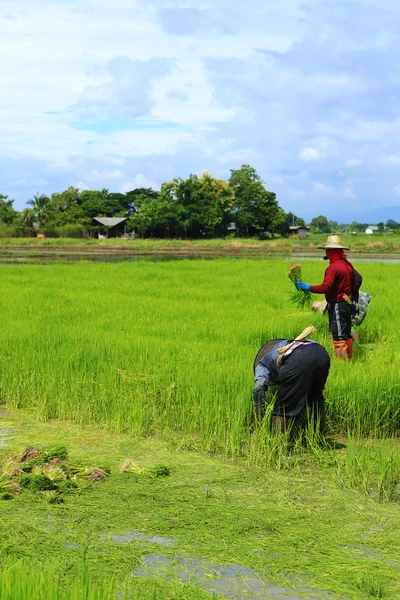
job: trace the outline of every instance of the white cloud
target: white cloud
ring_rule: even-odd
[[[232,166],[230,167],[235,168],[244,164],[248,164],[252,162],[258,155],[258,153],[254,149],[250,148],[243,148],[235,150],[229,150],[228,152],[221,154],[216,154],[216,159],[220,164]]]
[[[149,179],[142,173],[138,173],[132,180],[126,181],[119,187],[119,192],[126,193],[136,188],[147,188],[158,189],[159,185],[156,182]]]
[[[360,159],[348,159],[345,164],[345,168],[352,168],[359,167],[363,165],[363,161]]]
[[[300,152],[299,157],[302,160],[306,162],[317,161],[320,157],[320,151],[316,148],[310,147],[306,147]]]
[[[400,166],[400,155],[389,155],[384,157],[384,162],[385,162],[389,165],[395,166],[396,167]]]
[[[328,186],[319,182],[317,182],[313,184],[313,190],[315,194],[320,195],[331,195],[334,191]]]
[[[123,175],[123,171],[118,169],[111,171],[100,171],[95,169],[90,172],[87,176],[88,180],[92,181],[113,180],[120,179]]]
[[[350,200],[354,200],[358,198],[358,195],[354,193],[351,187],[352,186],[347,186],[344,190],[343,197]]]
[[[71,187],[72,186],[81,190],[86,190],[90,189],[88,185],[84,182],[82,181],[79,181],[71,183]]]
[[[393,190],[395,194],[395,195],[400,196],[400,184],[399,184],[395,186]]]

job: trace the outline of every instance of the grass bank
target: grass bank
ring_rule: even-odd
[[[144,239],[129,240],[113,239],[104,240],[92,239],[56,238],[39,239],[31,238],[0,238],[0,249],[19,249],[46,251],[61,249],[65,251],[107,252],[120,251],[135,253],[164,252],[180,252],[190,254],[206,253],[245,254],[264,254],[285,253],[305,251],[317,252],[318,246],[324,245],[328,234],[311,234],[304,241],[294,236],[287,238],[278,238],[261,241],[254,238],[246,239],[234,238],[202,240],[176,240]],[[342,242],[354,252],[361,253],[400,253],[400,235],[379,234],[367,235],[363,234],[341,235]]]

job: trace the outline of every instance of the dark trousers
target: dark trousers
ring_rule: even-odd
[[[342,340],[346,340],[351,337],[351,329],[352,307],[344,301],[328,304],[328,312],[330,329],[334,340],[337,341]]]
[[[305,408],[309,407],[313,412],[315,421],[319,420],[321,431],[325,426],[325,405],[323,391],[328,376],[330,365],[330,359],[326,349],[317,343],[297,347],[284,361],[278,371],[278,390],[272,416],[298,419]]]

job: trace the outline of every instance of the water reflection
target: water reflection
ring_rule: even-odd
[[[258,254],[244,251],[239,253],[219,252],[201,252],[188,254],[181,251],[162,252],[147,254],[129,254],[125,252],[99,253],[86,253],[68,252],[56,254],[48,251],[33,253],[18,251],[0,251],[0,264],[6,265],[29,264],[43,264],[89,262],[94,263],[147,262],[164,262],[184,260],[212,260],[220,258],[229,258],[263,260],[278,259],[290,261],[306,260],[317,261],[322,260],[322,255],[313,253],[294,253],[289,255],[284,253]],[[353,261],[358,262],[400,264],[400,255],[374,254],[361,254],[353,253],[348,257]]]

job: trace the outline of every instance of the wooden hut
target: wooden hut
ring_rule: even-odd
[[[104,237],[105,238],[111,238],[122,237],[122,235],[126,233],[126,222],[128,218],[119,218],[99,217],[95,217],[92,219],[92,223],[91,236],[93,229],[98,238]]]

